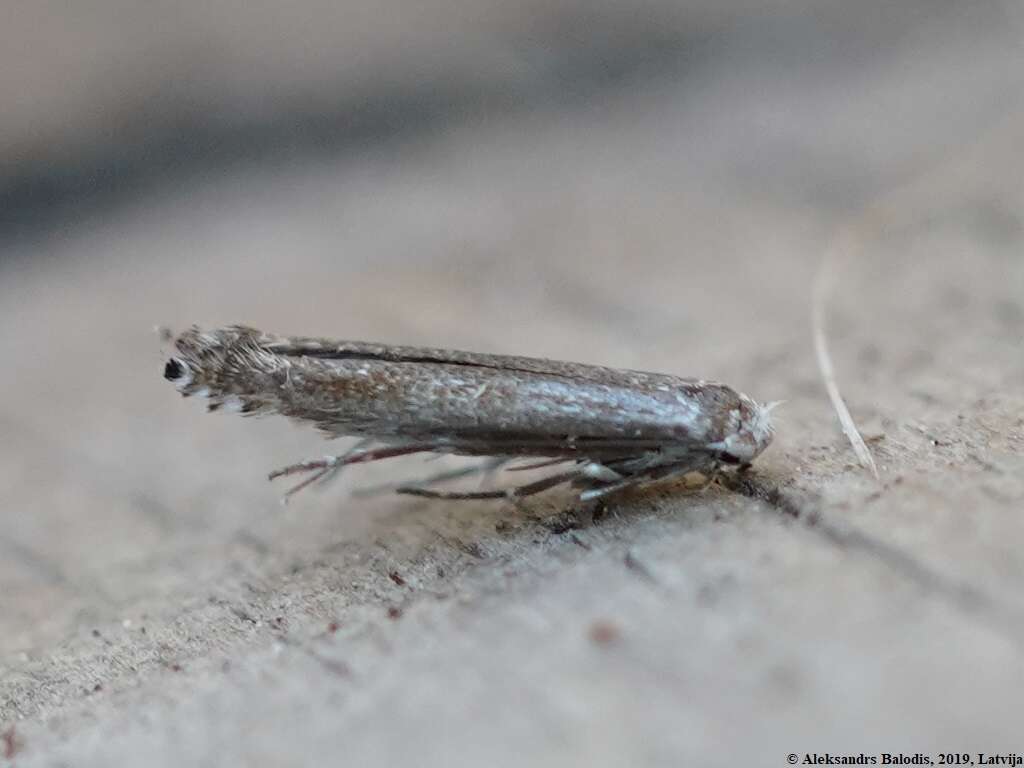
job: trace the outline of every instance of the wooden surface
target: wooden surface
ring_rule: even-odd
[[[354,150],[226,167],[5,243],[0,258],[0,594],[0,719],[19,765],[784,765],[789,753],[1022,751],[1020,693],[1024,688],[1024,199],[1020,61],[996,15],[984,23],[940,16],[872,49],[870,33],[843,47],[758,44],[776,56],[746,55],[745,31],[686,76],[644,77],[572,101],[568,97]],[[617,501],[603,519],[566,532],[557,523],[569,500],[558,493],[523,506],[351,496],[355,488],[428,474],[445,465],[414,458],[352,469],[340,482],[281,506],[269,469],[330,450],[317,435],[284,422],[211,415],[164,383],[157,323],[177,327],[242,321],[273,331],[544,356],[721,379],[764,401],[780,399],[777,442],[757,464],[757,482],[781,492],[765,502],[722,489],[658,488]],[[811,283],[825,251],[846,227],[856,248],[839,262],[826,316],[840,384],[880,466],[880,483],[858,467],[824,394],[811,346]]]

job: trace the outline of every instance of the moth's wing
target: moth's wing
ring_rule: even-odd
[[[357,341],[335,340],[310,337],[279,337],[254,331],[259,337],[259,344],[274,353],[290,357],[309,357],[340,360],[372,360],[399,363],[442,364],[549,375],[568,379],[615,386],[638,387],[666,386],[685,387],[705,384],[699,380],[663,374],[530,357],[479,353],[437,348],[402,346]]]
[[[173,381],[183,394],[204,394],[215,407],[222,403],[245,414],[276,413],[313,424],[332,436],[368,436],[384,442],[432,442],[438,450],[471,455],[519,455],[581,457],[611,460],[669,448],[685,452],[703,450],[727,436],[738,402],[736,393],[725,386],[674,377],[540,359],[322,339],[278,337],[236,325],[207,333],[195,328],[178,338]]]

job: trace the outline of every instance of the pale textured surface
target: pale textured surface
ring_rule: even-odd
[[[5,244],[0,270],[0,430],[0,725],[16,724],[19,765],[513,765],[784,765],[787,752],[1021,750],[1020,690],[1024,690],[1024,204],[1020,65],[1011,25],[945,14],[880,47],[809,66],[747,59],[739,42],[680,83],[670,78],[607,91],[570,107],[529,109],[373,151],[228,170],[202,184],[163,190],[34,240]],[[557,534],[542,522],[565,506],[558,494],[525,507],[349,498],[352,487],[433,472],[417,458],[356,469],[335,486],[282,507],[265,471],[328,450],[316,435],[283,422],[207,414],[163,381],[155,323],[177,327],[242,321],[273,331],[539,355],[721,379],[763,400],[784,399],[777,440],[757,471],[810,516],[803,519],[722,489],[690,494],[661,489],[621,500],[604,520]],[[840,383],[880,465],[881,485],[859,470],[829,408],[813,361],[809,315],[812,276],[831,236],[864,205],[922,171],[924,177],[890,196],[882,232],[866,229],[860,252],[842,264],[828,319]]]

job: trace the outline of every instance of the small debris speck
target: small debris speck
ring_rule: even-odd
[[[621,631],[616,625],[606,620],[598,620],[591,624],[588,633],[589,637],[593,643],[599,646],[607,646],[617,641],[621,636]]]
[[[541,524],[554,535],[560,535],[575,529],[582,527],[579,517],[574,511],[566,511],[541,520]]]
[[[574,533],[570,537],[571,541],[578,546],[584,549],[589,551],[592,549],[591,546]]]
[[[12,760],[17,755],[21,748],[22,744],[16,733],[15,726],[12,725],[2,732],[3,752],[3,757],[8,760]]]
[[[648,568],[633,555],[632,552],[627,552],[624,558],[624,563],[627,568],[638,575],[644,580],[650,583],[656,583],[656,580]]]

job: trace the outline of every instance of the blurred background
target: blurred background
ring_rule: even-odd
[[[533,531],[495,540],[493,507],[457,511],[383,497],[352,501],[337,487],[281,512],[267,470],[325,450],[317,435],[288,424],[208,416],[161,381],[162,347],[153,327],[247,323],[269,331],[546,356],[725,380],[761,400],[790,401],[765,472],[855,510],[865,494],[823,394],[810,347],[811,279],[838,232],[854,233],[829,306],[834,353],[851,406],[868,433],[888,436],[878,454],[889,479],[916,471],[923,479],[879,519],[902,520],[907,547],[1015,606],[1024,567],[1015,517],[1021,436],[1018,394],[1024,384],[1024,269],[1021,258],[1024,158],[1024,9],[1019,2],[610,0],[241,3],[8,2],[0,23],[0,588],[0,723],[19,721],[28,757],[62,749],[90,761],[120,761],[153,740],[246,761],[230,734],[261,728],[260,754],[273,755],[316,674],[281,664],[282,710],[250,709],[258,682],[226,682],[211,672],[226,654],[260,654],[283,637],[269,622],[282,616],[305,638],[342,616],[374,626],[400,586],[386,564],[417,564],[404,580],[454,595],[480,588],[476,561],[436,543],[458,538],[506,564],[534,557],[530,571],[557,573],[570,560],[692,535],[694,523],[619,523],[612,541],[537,545]],[[749,612],[725,608],[705,635],[705,603],[671,603],[698,583],[662,593],[687,628],[690,657],[680,658],[678,627],[653,603],[641,618],[651,639],[607,686],[589,673],[557,678],[579,651],[561,645],[533,674],[514,675],[517,655],[561,626],[514,617],[477,635],[449,617],[420,630],[438,643],[467,632],[504,660],[498,673],[482,649],[476,678],[451,688],[451,723],[488,710],[533,761],[588,755],[615,765],[689,758],[713,765],[713,734],[773,711],[758,734],[804,733],[810,712],[826,748],[866,717],[884,733],[990,739],[1010,733],[1001,697],[971,716],[933,701],[902,721],[884,703],[913,701],[960,651],[927,645],[953,619],[923,616],[901,635],[876,637],[878,621],[907,614],[885,579],[808,554],[806,539],[777,532],[792,557],[748,573],[748,528],[725,535],[737,558],[686,550],[718,575],[734,566],[746,608],[775,603],[776,566],[788,569],[776,612],[751,629]],[[420,701],[357,676],[359,693],[338,706],[323,682],[314,697],[332,717],[354,705],[372,725],[333,731],[329,719],[302,718],[309,759],[345,739],[351,755],[416,760],[418,743],[450,756],[451,738],[396,701]],[[670,669],[714,670],[732,641],[794,625],[808,628],[805,641],[750,656],[724,679],[698,671],[654,698],[689,725],[645,717],[644,704],[619,695]],[[1000,470],[970,497],[988,522],[966,535],[958,522],[925,536],[934,520],[899,516],[918,499],[960,507],[941,490],[976,459]],[[964,696],[1020,673],[1017,651],[991,650],[964,618],[965,647],[982,648],[977,665],[945,682]],[[542,681],[558,679],[572,703],[556,711],[494,712],[493,691],[511,686],[513,702],[560,701]],[[838,637],[818,636],[845,590],[874,594]],[[416,459],[362,470],[356,485],[424,472]],[[568,589],[564,604],[524,602],[537,616],[570,616],[582,603]],[[132,719],[156,700],[179,714],[166,729]],[[647,605],[609,587],[605,612]],[[708,525],[741,502],[705,498]],[[173,666],[203,670],[159,696]],[[397,747],[368,713],[391,711]],[[466,754],[488,755],[489,735],[463,744]],[[679,565],[679,550],[648,553]],[[832,585],[807,596],[802,582]]]

